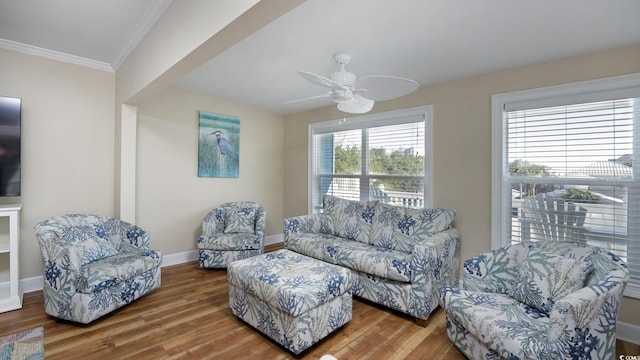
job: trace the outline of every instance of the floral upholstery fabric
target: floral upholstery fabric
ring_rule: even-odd
[[[399,207],[378,203],[375,208],[375,214],[371,231],[370,242],[373,245],[401,251],[411,253],[415,244],[418,239],[424,238],[448,229],[456,214],[454,209],[433,208],[417,209]]]
[[[106,233],[100,232],[96,232],[95,226],[79,226],[77,227],[70,227],[65,230],[62,235],[61,240],[62,245],[66,247],[69,253],[70,261],[76,263],[83,265],[118,254],[118,252],[114,244],[106,237]]]
[[[141,275],[154,269],[161,265],[161,256],[143,256],[133,253],[121,253],[110,257],[87,264],[82,266],[80,272],[81,276],[78,277],[76,285],[77,291],[89,294],[96,292],[108,285],[127,281],[133,275]]]
[[[246,204],[249,206],[235,206],[229,207],[226,211],[225,233],[248,233],[255,234],[255,227],[256,217],[260,207],[258,204]]]
[[[442,301],[446,310],[447,334],[456,346],[468,357],[474,359],[559,359],[563,358],[586,359],[613,359],[615,355],[615,335],[616,321],[623,293],[629,276],[627,266],[619,257],[602,249],[579,243],[546,241],[542,242],[515,244],[477,256],[464,262],[463,289],[447,285],[441,290]],[[543,257],[551,258],[548,253],[587,264],[590,268],[581,286],[565,295],[557,294],[557,298],[549,302],[548,313],[510,296],[513,287],[518,287],[518,268],[525,268],[527,262],[535,263]],[[557,269],[548,269],[552,275]],[[541,272],[546,267],[538,267]]]
[[[381,207],[377,204],[373,208],[373,214],[367,213],[371,219],[371,223],[359,229],[369,228],[368,243],[360,242],[366,237],[345,238],[332,229],[341,228],[333,223],[334,219],[343,217],[335,211],[357,208],[364,209],[362,203],[354,201],[350,205],[348,200],[339,199],[340,207],[335,206],[330,215],[323,213],[288,218],[284,220],[285,248],[320,260],[352,269],[353,294],[403,312],[420,319],[426,319],[439,304],[439,289],[443,286],[456,284],[458,280],[459,254],[459,232],[449,226],[456,212],[450,208],[437,213],[447,213],[447,224],[430,225],[425,223],[438,216],[428,216],[430,208],[426,211],[397,208],[398,214],[410,214],[417,217],[424,213],[423,225],[415,226],[404,235],[400,230],[396,232],[408,238],[407,243],[412,245],[402,249],[386,245],[375,238],[383,232],[379,229],[396,226],[375,223],[390,217],[379,217],[376,211],[382,207],[388,214],[397,212],[388,205]],[[326,203],[335,202],[332,197],[325,197]]]
[[[525,260],[518,270],[518,274],[514,286],[508,291],[508,295],[516,300],[535,308],[544,313],[548,314],[551,310],[555,301],[583,287],[586,278],[589,272],[590,264],[583,261],[567,258],[545,252],[536,248],[531,248]]]
[[[372,247],[368,245],[355,242],[350,243],[342,241],[339,245],[326,245],[323,260],[332,263],[372,275],[401,282],[410,282],[411,276],[411,269],[410,267],[411,255],[409,254],[380,247]]]
[[[237,250],[260,249],[262,240],[262,238],[252,233],[232,233],[228,234],[220,234],[215,237],[204,237],[199,241],[197,245],[199,249],[205,249],[229,251]]]
[[[199,251],[199,266],[203,268],[225,268],[233,261],[263,254],[264,250],[264,244],[266,213],[262,205],[249,201],[223,203],[210,211],[202,221],[202,233],[197,240],[197,247]]]
[[[147,294],[161,285],[160,268],[162,256],[159,251],[150,249],[150,238],[147,232],[136,226],[118,219],[90,214],[71,214],[51,218],[43,221],[35,226],[35,234],[40,247],[44,268],[44,282],[43,289],[46,313],[62,319],[83,323],[88,323]]]
[[[377,201],[366,201],[362,202],[343,199],[326,194],[323,198],[323,213],[330,217],[333,224],[333,234],[349,240],[358,241],[367,244],[369,241],[369,235]]]
[[[229,300],[231,312],[280,344],[292,352],[298,354],[346,323],[352,318],[351,274],[349,269],[336,266],[287,250],[279,250],[267,254],[233,262],[227,268],[230,287]]]

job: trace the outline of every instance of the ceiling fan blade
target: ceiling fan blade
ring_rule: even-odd
[[[357,114],[361,114],[365,113],[369,111],[373,108],[375,101],[370,99],[365,98],[360,95],[354,95],[352,101],[347,102],[338,104],[337,107],[340,111]]]
[[[312,96],[303,98],[286,101],[281,104],[288,104],[302,102],[306,101],[311,100],[322,98],[326,98],[331,96],[332,92],[330,91],[326,93],[325,94]]]
[[[304,71],[299,71],[299,73],[303,78],[312,83],[321,86],[333,89],[345,90],[346,87],[328,78],[312,73]]]
[[[416,81],[395,76],[375,75],[368,75],[357,80],[356,87],[366,89],[366,94],[368,98],[378,101],[393,99],[403,96],[415,91],[420,86]]]

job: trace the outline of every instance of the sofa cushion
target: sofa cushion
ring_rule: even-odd
[[[326,244],[324,248],[325,252],[324,259],[329,262],[361,272],[396,281],[408,283],[411,282],[411,255],[406,253],[360,243],[356,242],[343,241],[330,244]]]
[[[141,254],[125,253],[121,253],[102,260],[99,260],[85,265],[81,267],[80,272],[77,276],[75,284],[78,291],[84,293],[94,293],[108,287],[113,286],[131,279],[159,266],[162,260],[160,252],[152,250],[146,250]]]
[[[197,240],[197,245],[198,249],[203,249],[227,251],[236,251],[243,250],[260,249],[262,244],[262,237],[254,234],[255,233],[231,233],[227,234],[220,234],[214,237],[200,236]]]
[[[255,233],[255,223],[258,209],[256,207],[246,206],[238,207],[240,206],[230,206],[226,212],[226,220],[224,233]]]
[[[447,312],[447,319],[451,318],[454,323],[446,326],[453,326],[460,325],[464,327],[467,336],[472,335],[480,340],[495,351],[508,349],[515,354],[521,353],[521,346],[546,339],[550,321],[548,316],[533,308],[512,298],[505,294],[501,294],[460,290],[454,287],[446,286],[441,289],[443,305]]]
[[[348,200],[328,195],[323,196],[323,213],[329,215],[333,221],[334,227],[334,234],[349,240],[354,240],[365,244],[369,242],[369,235],[376,205],[378,201],[361,201]]]
[[[325,260],[326,246],[337,246],[342,243],[346,242],[346,240],[334,235],[322,233],[306,233],[289,233],[285,239],[285,247],[298,253],[321,260]],[[329,259],[325,261],[332,262]]]
[[[83,265],[112,256],[117,254],[118,252],[115,246],[106,236],[103,232],[97,232],[95,226],[89,225],[77,226],[66,228],[62,236],[62,241],[68,245],[67,248],[69,256],[69,261],[73,264]],[[101,235],[106,237],[101,237]]]
[[[429,208],[417,209],[394,206],[382,203],[376,205],[369,238],[372,245],[409,253],[413,250],[415,243],[423,239],[445,230],[449,228],[456,214],[456,210],[448,208]]]
[[[525,260],[518,269],[517,279],[513,288],[508,291],[509,296],[517,300],[537,309],[542,312],[548,314],[557,300],[583,287],[590,270],[589,264],[584,261],[572,259],[550,253],[531,247]]]

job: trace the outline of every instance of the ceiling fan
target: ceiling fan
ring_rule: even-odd
[[[377,75],[373,75],[365,76],[356,80],[356,75],[345,70],[345,66],[351,61],[351,55],[344,53],[339,53],[334,55],[335,62],[340,66],[340,70],[334,73],[328,78],[306,71],[298,71],[303,78],[312,83],[330,89],[325,94],[313,96],[285,102],[285,104],[327,97],[332,99],[337,104],[337,108],[344,112],[358,114],[366,113],[372,109],[375,101],[387,100],[397,98],[408,94],[416,90],[419,85],[416,81],[395,76]]]

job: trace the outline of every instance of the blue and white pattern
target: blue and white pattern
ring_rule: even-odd
[[[351,276],[349,269],[336,266],[287,250],[279,250],[267,254],[233,262],[227,269],[230,288],[229,300],[231,312],[280,344],[295,354],[300,353],[349,321],[352,316]]]
[[[586,278],[590,272],[590,264],[584,261],[563,257],[543,251],[531,246],[528,252],[527,257],[519,269],[515,284],[508,292],[509,296],[546,314],[550,313],[555,301],[583,287]]]
[[[323,196],[323,213],[330,218],[333,225],[333,234],[346,239],[361,242],[365,244],[369,242],[369,235],[374,212],[374,208],[378,201],[367,201],[363,202],[347,200],[332,196]]]
[[[35,232],[41,251],[44,267],[44,279],[43,290],[46,313],[59,318],[86,324],[145,295],[160,286],[161,278],[160,268],[162,256],[159,251],[150,249],[150,238],[148,233],[139,227],[114,218],[87,214],[71,214],[51,218],[41,222],[35,226]]]
[[[289,218],[284,220],[285,248],[330,263],[352,269],[352,291],[355,295],[403,312],[420,319],[427,319],[429,315],[439,304],[439,289],[443,286],[457,284],[459,272],[459,232],[449,226],[455,215],[454,209],[407,209],[374,202],[359,202],[325,196],[322,202],[331,209],[327,212]],[[350,228],[358,231],[343,231]]]
[[[418,239],[423,239],[448,229],[456,214],[455,209],[439,208],[432,208],[416,209],[393,206],[381,203],[378,203],[375,208],[375,213],[370,236],[370,244],[404,252],[411,253],[415,244]]]
[[[227,209],[226,214],[226,223],[224,233],[244,233],[255,234],[256,225],[256,216],[260,206],[252,204],[252,206],[233,206]]]
[[[264,244],[266,213],[264,207],[260,204],[248,201],[223,203],[210,211],[202,221],[202,234],[197,240],[197,245],[199,252],[199,266],[205,268],[226,268],[231,262],[259,255],[264,253]]]
[[[476,256],[464,262],[464,280],[462,289],[451,286],[444,287],[441,292],[443,305],[446,309],[447,333],[450,339],[468,358],[476,359],[613,359],[615,355],[615,327],[623,292],[629,277],[627,266],[619,257],[603,249],[579,243],[551,241],[516,244]],[[548,271],[549,278],[538,277],[527,286],[540,291],[521,291],[523,278],[537,277],[542,271]],[[517,299],[509,295],[516,292],[524,298]],[[586,269],[579,276],[576,269]],[[574,288],[574,282],[581,282],[580,286]]]

